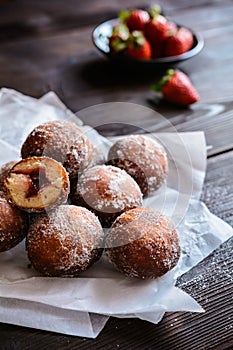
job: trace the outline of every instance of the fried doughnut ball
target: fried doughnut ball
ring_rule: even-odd
[[[115,142],[109,151],[107,163],[125,170],[128,174],[132,176],[138,184],[144,196],[150,194],[159,188],[165,180],[167,176],[168,168],[167,155],[165,149],[159,142],[152,138],[144,135],[129,135]]]
[[[138,208],[127,211],[117,218],[106,238],[105,247],[105,252],[110,262],[112,262],[117,269],[128,276],[142,278],[140,279],[156,278],[163,275],[177,264],[180,254],[180,248],[178,236],[176,231],[172,225],[164,215],[158,212],[148,208]]]
[[[123,170],[116,167],[103,165],[99,165],[85,171],[79,179],[75,189],[71,196],[71,202],[74,204],[83,206],[89,209],[95,213],[104,227],[109,227],[116,218],[118,216],[123,212],[130,209],[138,207],[142,205],[142,195],[139,187],[132,177]]]
[[[14,247],[23,240],[26,235],[28,227],[28,221],[26,213],[25,213],[10,205],[6,198],[4,193],[0,191],[0,252],[6,251]]]
[[[2,166],[0,170],[0,191],[6,192],[5,183],[4,185],[5,180],[9,173],[11,169],[17,162],[18,161],[11,161],[7,163]]]
[[[49,276],[58,276],[62,277],[69,276],[75,276],[86,270],[96,262],[101,257],[103,249],[103,231],[98,219],[94,214],[85,208],[71,205],[61,205],[53,211],[48,214],[37,215],[31,225],[26,240],[26,247],[29,259],[34,268],[44,275]]]
[[[63,166],[55,160],[47,157],[30,157],[17,162],[10,171],[5,181],[5,185],[7,192],[7,197],[12,204],[25,211],[35,213],[53,209],[55,207],[67,201],[70,189],[68,174]]]
[[[37,126],[28,136],[22,145],[21,152],[22,158],[25,158],[33,156],[45,156],[50,157],[62,163],[65,168],[68,172],[70,179],[77,178],[79,173],[89,166],[89,164],[92,160],[92,146],[82,130],[74,123],[61,120],[51,121]]]

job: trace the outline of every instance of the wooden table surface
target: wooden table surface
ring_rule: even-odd
[[[174,108],[163,103],[156,104],[150,86],[163,74],[163,69],[143,73],[125,70],[111,64],[97,50],[92,43],[91,34],[94,27],[100,22],[116,16],[123,7],[148,5],[151,1],[95,0],[38,1],[12,0],[0,2],[0,87],[12,88],[30,96],[38,97],[51,90],[55,91],[68,108],[76,112],[88,106],[108,102],[131,102],[152,108],[163,115],[180,131],[204,130],[209,147],[207,171],[202,198],[212,212],[220,217],[231,225],[233,224],[233,86],[233,2],[229,0],[202,0],[156,1],[162,5],[165,13],[176,21],[192,28],[204,36],[205,46],[201,53],[190,60],[184,62],[178,67],[189,75],[200,95],[200,102],[187,109]],[[69,336],[6,324],[0,324],[0,350],[75,349],[183,349],[233,349],[233,239],[230,239],[194,268],[179,279],[177,284],[197,300],[207,312],[202,314],[178,312],[166,314],[162,321],[157,325],[137,319],[122,319],[110,318],[104,329],[96,339]],[[99,131],[105,135],[122,132],[130,132],[130,127],[123,129],[110,124],[114,120],[101,120],[101,116],[91,116],[83,120],[86,124],[97,126]],[[152,119],[135,120],[131,117],[126,121],[120,116],[118,122],[133,124],[152,130],[156,129]],[[100,126],[105,122],[109,123],[107,127]]]

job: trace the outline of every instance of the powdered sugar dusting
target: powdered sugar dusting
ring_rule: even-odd
[[[31,225],[27,239],[27,245],[28,255],[30,260],[36,269],[46,275],[59,276],[68,276],[75,275],[85,270],[92,265],[95,261],[99,259],[101,255],[103,240],[103,230],[96,216],[85,208],[68,205],[62,205],[48,215],[46,214],[37,217]]]
[[[124,213],[117,218],[106,238],[106,254],[109,259],[115,266],[119,270],[129,276],[144,278],[155,278],[162,275],[175,266],[178,261],[180,254],[180,247],[177,233],[174,228],[164,215],[151,209],[141,208],[137,208]]]
[[[92,146],[84,133],[76,124],[62,120],[58,120],[54,121],[51,121],[37,126],[28,136],[22,146],[21,151],[22,157],[26,158],[30,156],[45,156],[50,157],[62,163],[68,172],[70,177],[73,178],[77,177],[79,172],[83,171],[89,164],[92,160]]]
[[[112,213],[125,210],[127,208],[137,207],[142,205],[142,195],[139,187],[135,181],[123,170],[112,166],[99,165],[87,170],[80,178],[77,185],[77,193],[82,196],[84,200],[91,208],[107,213]]]
[[[147,194],[152,192],[159,188],[166,178],[168,170],[167,155],[163,146],[156,140],[144,135],[130,135],[118,140],[111,148],[108,157],[109,164],[115,165],[126,170],[136,180],[144,194]]]

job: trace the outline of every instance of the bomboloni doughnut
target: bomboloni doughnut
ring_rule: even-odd
[[[74,204],[83,206],[89,209],[95,213],[104,227],[109,227],[118,215],[125,211],[142,205],[142,195],[139,187],[132,177],[123,170],[116,167],[103,165],[98,165],[87,170],[82,174],[71,196],[71,202]]]
[[[17,162],[18,161],[11,161],[7,163],[2,166],[0,170],[0,191],[6,192],[5,183],[4,185],[5,180],[9,173],[11,169]]]
[[[125,170],[129,174],[133,177],[138,184],[144,196],[150,194],[159,188],[165,180],[167,176],[168,167],[167,156],[165,149],[159,142],[154,139],[144,135],[129,135],[115,142],[109,151],[107,163]]]
[[[23,240],[26,235],[28,227],[28,222],[26,213],[25,213],[10,205],[7,200],[4,193],[0,191],[0,252],[6,251],[14,247]]]
[[[140,279],[156,278],[163,275],[171,269],[177,264],[180,254],[180,247],[177,232],[165,216],[161,213],[148,208],[136,208],[126,212],[117,218],[106,237],[105,246],[105,252],[110,262],[112,262],[117,269],[128,276],[142,278]]]
[[[21,152],[22,158],[25,158],[33,156],[45,156],[50,157],[62,163],[65,168],[68,172],[70,179],[78,177],[78,173],[83,171],[89,164],[92,160],[92,146],[82,130],[76,124],[66,121],[59,120],[55,121],[52,121],[39,125],[28,135],[21,148]]]
[[[26,241],[26,247],[29,259],[34,268],[44,275],[49,276],[58,276],[62,277],[69,276],[75,276],[84,271],[98,261],[101,256],[103,249],[103,230],[97,217],[91,212],[85,208],[71,205],[61,205],[53,211],[47,214],[41,214],[34,218],[29,230]]]
[[[17,162],[10,171],[5,181],[5,185],[9,201],[15,206],[28,212],[39,212],[52,209],[57,206],[67,201],[70,189],[70,186],[68,174],[63,166],[55,160],[47,157],[30,157]]]

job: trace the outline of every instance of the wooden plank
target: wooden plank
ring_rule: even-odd
[[[233,184],[232,180],[233,166],[233,152],[231,151],[218,156],[212,158],[208,160],[208,164],[205,183],[203,191],[202,199],[207,205],[211,210],[214,213],[222,218],[226,221],[233,227]]]
[[[129,72],[108,64],[92,45],[91,36],[94,25],[83,28],[68,29],[63,32],[55,31],[45,37],[35,36],[24,41],[1,44],[0,71],[0,85],[14,88],[37,97],[50,89],[56,91],[68,106],[76,111],[89,105],[102,102],[125,100],[149,105],[147,99],[154,98],[150,91],[151,84],[161,76],[162,71],[148,72]],[[227,79],[223,79],[223,75],[231,76],[232,65],[228,63],[232,61],[233,52],[229,44],[233,34],[232,18],[233,14],[233,6],[222,8],[210,7],[210,16],[206,18],[203,17],[201,8],[195,7],[191,15],[185,11],[177,19],[187,18],[191,26],[201,31],[207,41],[203,52],[191,60],[183,63],[180,68],[187,72],[200,94],[202,102],[214,101],[220,97],[232,98],[231,81]],[[83,13],[84,9],[80,7],[80,16],[86,17],[90,10],[90,1],[87,6],[87,12]],[[159,106],[158,110],[169,116],[169,106],[165,109]],[[221,21],[220,12],[225,11],[224,25]],[[99,11],[107,11],[108,7],[101,5]],[[218,30],[213,30],[213,25],[218,25]],[[216,40],[219,44],[216,52]],[[215,18],[212,23],[208,18]],[[206,29],[206,22],[210,23]],[[99,18],[95,17],[96,24]],[[179,12],[174,12],[175,17]]]
[[[0,41],[16,40],[21,40],[28,37],[36,37],[50,34],[61,31],[83,27],[87,25],[94,25],[109,18],[115,17],[121,9],[136,7],[149,7],[152,3],[148,0],[128,0],[127,4],[119,0],[109,0],[107,3],[100,0],[88,0],[84,2],[75,0],[67,0],[65,3],[60,0],[55,0],[51,2],[43,1],[34,1],[31,3],[26,0],[9,1],[1,2],[0,21]],[[231,1],[222,1],[220,5],[218,0],[214,1],[197,0],[191,4],[184,1],[177,3],[168,0],[164,1],[159,0],[155,3],[160,4],[165,14],[184,24],[189,25],[197,29],[206,29],[214,24],[215,28],[222,24],[218,22],[224,17],[224,24],[230,23],[231,15],[231,11],[225,9],[228,5],[231,9]],[[204,9],[208,10],[210,16],[206,17]],[[215,11],[218,4],[219,6],[217,16]]]
[[[80,28],[89,25],[94,25],[98,23],[117,16],[120,10],[126,6],[129,7],[144,6],[142,5],[149,6],[149,1],[135,1],[129,0],[126,5],[120,1],[109,0],[107,3],[100,0],[87,0],[83,1],[71,0],[66,0],[66,2],[59,0],[54,0],[49,2],[44,0],[29,2],[26,0],[15,0],[13,1],[7,1],[1,4],[0,19],[0,41],[18,40],[22,40],[22,38],[43,36],[49,34],[76,28]]]
[[[233,99],[222,99],[216,100],[212,103],[198,103],[192,107],[189,111],[182,111],[178,114],[170,119],[172,124],[178,132],[189,131],[204,131],[205,133],[208,149],[208,156],[211,156],[233,149]],[[165,120],[164,122],[153,125],[147,129],[150,131],[160,131],[164,130],[169,131],[174,131],[174,128],[169,126]],[[174,116],[174,110],[172,112]]]

